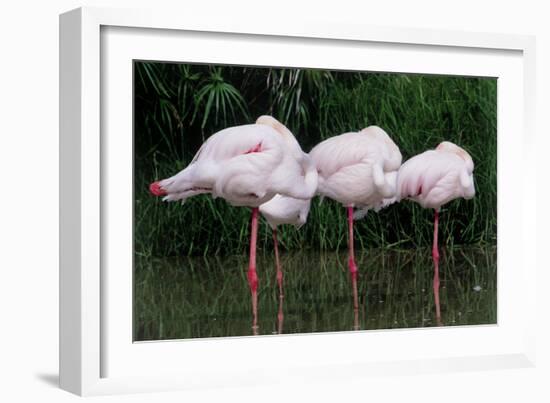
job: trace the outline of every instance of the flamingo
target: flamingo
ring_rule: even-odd
[[[256,270],[256,251],[259,207],[278,194],[307,200],[314,196],[317,186],[317,173],[314,166],[309,160],[296,152],[297,141],[289,130],[271,116],[262,116],[253,124],[231,127],[222,130],[210,136],[202,145],[189,165],[174,176],[152,183],[149,188],[153,195],[163,197],[164,201],[185,201],[187,198],[201,194],[210,194],[214,198],[221,197],[234,206],[246,206],[252,208],[249,259],[247,277],[251,293],[253,317],[253,329],[257,329],[257,298],[258,278]]]
[[[474,198],[475,190],[473,176],[474,164],[470,155],[462,148],[448,141],[444,141],[433,150],[429,150],[413,157],[406,161],[399,169],[397,187],[397,199],[406,198],[417,202],[424,208],[434,209],[434,230],[432,250],[432,256],[434,264],[434,273],[433,284],[436,314],[436,318],[440,323],[439,286],[439,262],[438,235],[439,213],[441,206],[454,199],[460,198],[469,199]]]
[[[397,176],[397,171],[401,165],[402,157],[398,147],[384,130],[376,126],[370,126],[358,132],[350,132],[329,138],[318,144],[311,150],[310,155],[316,165],[319,176],[317,193],[337,201],[347,208],[348,229],[349,269],[352,281],[354,304],[354,310],[357,319],[358,307],[357,282],[357,267],[355,261],[353,238],[353,230],[354,208],[358,209],[354,218],[359,218],[371,209],[377,210],[391,203],[396,194]]]
[[[272,234],[274,245],[274,249],[276,269],[276,275],[279,291],[278,331],[282,334],[283,314],[283,300],[284,296],[283,289],[283,274],[279,258],[278,245],[277,227],[284,224],[293,225],[298,229],[305,223],[309,214],[311,199],[299,199],[278,194],[270,200],[259,207],[259,211],[264,217],[272,229]],[[316,168],[308,155],[303,152],[298,142],[291,142],[289,145],[295,157],[303,159],[316,174]],[[282,132],[292,135],[286,127],[275,120],[264,119],[264,123],[272,125]]]
[[[283,319],[283,300],[284,296],[283,287],[283,273],[279,258],[278,245],[277,227],[284,224],[293,225],[298,229],[305,223],[309,214],[311,199],[299,199],[278,194],[270,200],[259,207],[259,211],[264,217],[272,229],[272,234],[274,245],[274,249],[276,269],[276,275],[279,291],[278,330],[278,333],[282,333]],[[297,158],[302,158],[309,166],[316,174],[316,169],[308,155],[304,153],[297,142],[292,142],[288,144]],[[265,119],[264,123],[272,125],[282,132],[292,135],[285,126],[274,120]]]

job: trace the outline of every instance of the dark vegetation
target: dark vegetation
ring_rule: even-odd
[[[148,183],[172,175],[186,166],[204,140],[217,131],[229,126],[252,123],[262,114],[271,114],[285,124],[294,134],[306,152],[323,139],[348,131],[355,131],[370,125],[378,125],[388,132],[400,148],[405,160],[446,140],[459,144],[470,153],[476,165],[474,173],[477,193],[473,201],[456,200],[443,207],[440,220],[440,242],[444,245],[492,245],[496,243],[497,142],[496,131],[496,79],[356,72],[136,62],[134,72],[135,94],[134,128],[135,162],[134,170],[135,212],[134,236],[136,257],[196,255],[228,255],[245,253],[248,241],[249,209],[229,206],[225,201],[204,195],[190,199],[185,204],[165,203],[149,194]],[[433,213],[405,200],[378,213],[370,213],[355,226],[356,241],[361,248],[407,248],[431,245]],[[315,198],[308,221],[298,232],[291,226],[280,231],[280,243],[285,249],[336,250],[346,247],[345,211],[337,202]],[[259,246],[264,250],[271,251],[271,237],[266,223],[260,226]]]

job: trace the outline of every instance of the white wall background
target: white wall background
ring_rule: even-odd
[[[489,401],[550,401],[550,363],[549,298],[545,292],[550,285],[543,253],[547,239],[548,211],[543,204],[549,192],[544,188],[549,182],[546,162],[550,131],[547,116],[550,111],[550,49],[549,12],[545,10],[544,2],[526,0],[509,2],[471,0],[451,1],[435,0],[317,1],[279,0],[275,1],[213,0],[178,1],[160,0],[79,1],[63,0],[52,1],[22,0],[3,3],[0,9],[0,170],[2,191],[0,202],[0,399],[7,402],[26,401],[76,401],[76,397],[57,389],[58,325],[58,269],[58,14],[81,5],[120,7],[173,7],[177,5],[186,13],[220,14],[231,18],[231,13],[242,13],[267,19],[314,18],[370,24],[529,34],[537,35],[538,78],[537,109],[538,190],[532,190],[533,202],[538,198],[539,229],[532,241],[538,243],[539,279],[539,298],[538,367],[534,369],[391,378],[381,377],[336,384],[312,384],[289,388],[269,387],[94,398],[101,401],[263,401],[309,400],[328,401],[355,399],[378,401],[436,401],[440,402]]]

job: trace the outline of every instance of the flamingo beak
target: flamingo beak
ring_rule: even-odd
[[[168,195],[167,194],[167,192],[160,186],[159,181],[158,181],[151,183],[149,187],[150,192],[155,196],[159,197]]]

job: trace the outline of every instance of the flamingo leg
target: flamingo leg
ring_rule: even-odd
[[[355,261],[354,249],[353,232],[353,209],[352,205],[347,207],[348,223],[348,239],[349,257],[348,264],[351,277],[352,281],[353,294],[354,302],[354,311],[355,317],[357,317],[359,304],[358,303],[357,277],[358,270]]]
[[[251,228],[250,251],[248,274],[247,272],[248,281],[251,292],[252,303],[253,319],[252,327],[255,335],[258,327],[257,320],[257,305],[258,299],[257,295],[258,281],[256,270],[256,246],[257,242],[258,220],[258,207],[252,209]]]
[[[284,296],[283,289],[283,274],[279,258],[278,248],[277,229],[273,229],[274,253],[275,251],[276,273],[276,277],[279,289],[279,297],[281,300]]]
[[[434,268],[433,287],[437,322],[440,323],[441,314],[440,313],[439,288],[440,287],[439,272],[439,257],[440,259],[438,248],[438,232],[439,214],[438,210],[435,210],[434,225],[434,236],[433,241],[432,256],[434,264]]]

